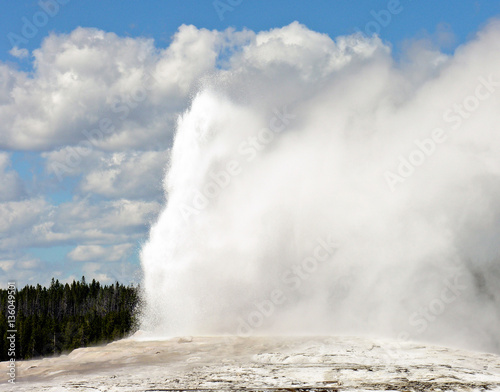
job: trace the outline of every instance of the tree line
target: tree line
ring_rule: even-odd
[[[74,281],[70,284],[62,284],[57,280],[52,279],[50,287],[34,286],[28,285],[15,293],[16,318],[15,322],[16,338],[16,359],[27,359],[69,352],[73,349],[120,339],[134,331],[136,324],[136,307],[139,300],[139,287],[121,285],[117,282],[111,285],[102,285],[94,279],[89,285],[82,276],[81,281]],[[8,355],[9,341],[7,340],[9,328],[7,312],[9,302],[7,289],[0,289],[0,362],[11,359]]]

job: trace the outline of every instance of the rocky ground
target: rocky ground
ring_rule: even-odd
[[[80,392],[93,391],[226,391],[233,390],[256,391],[485,391],[500,391],[500,356],[439,347],[408,343],[402,344],[365,338],[343,337],[187,337],[159,341],[126,339],[100,347],[79,349],[59,357],[17,362],[16,385],[7,384],[5,370],[1,372],[0,391],[76,391]],[[0,364],[3,369],[8,369],[5,362]]]

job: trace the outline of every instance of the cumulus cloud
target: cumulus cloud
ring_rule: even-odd
[[[52,277],[58,278],[62,281],[73,280],[67,276],[80,277],[84,274],[90,279],[102,278],[104,282],[113,282],[117,280],[124,283],[138,281],[137,268],[130,260],[135,258],[135,248],[140,240],[144,237],[150,224],[156,217],[160,207],[159,203],[155,201],[129,200],[121,199],[97,202],[92,202],[87,199],[73,201],[54,206],[42,198],[34,198],[21,201],[0,203],[0,268],[3,272],[1,281],[15,279],[19,285],[40,283],[49,284]],[[61,260],[56,262],[50,257],[36,257],[36,248],[48,248],[61,246],[76,246],[68,253],[66,259],[71,263],[65,263]],[[99,263],[99,268],[89,269],[86,262]],[[78,266],[70,261],[85,262]]]
[[[124,200],[116,200],[91,203],[87,199],[64,203],[56,207],[41,199],[31,199],[21,202],[0,203],[0,228],[3,234],[0,238],[0,248],[5,250],[23,247],[67,245],[78,243],[108,244],[121,243],[131,240],[138,240],[143,234],[159,209],[159,204],[155,202]]]
[[[130,251],[132,247],[132,244],[122,244],[105,247],[98,245],[79,245],[68,254],[68,256],[71,260],[78,261],[90,261],[94,260],[98,262],[112,262],[120,260],[124,258]]]
[[[25,193],[23,184],[17,173],[9,167],[11,166],[9,156],[7,153],[0,152],[0,184],[1,182],[0,191],[0,202],[11,201],[17,200],[23,197]]]
[[[0,284],[2,287],[6,287],[8,282],[13,280],[20,284],[46,284],[50,282],[50,271],[47,267],[47,264],[39,259],[17,254],[15,257],[9,258],[0,258],[0,269],[2,272],[0,275]]]
[[[124,235],[132,233],[139,228],[145,229],[158,211],[160,204],[154,201],[130,200],[123,199],[107,201],[100,203],[92,203],[87,199],[76,202],[66,203],[59,206],[57,219],[54,219],[56,227],[60,227],[62,229],[70,224],[83,230],[94,231],[92,230],[104,231],[108,231],[117,235]]]
[[[172,139],[175,119],[185,109],[203,77],[214,71],[220,54],[253,33],[218,32],[182,25],[167,48],[157,49],[151,39],[122,37],[92,28],[79,28],[68,34],[51,34],[43,40],[41,47],[32,52],[33,72],[23,72],[7,64],[0,64],[0,148],[7,150],[39,151],[45,165],[43,173],[37,167],[32,170],[36,175],[28,185],[28,194],[15,168],[10,169],[9,153],[0,153],[0,230],[0,247],[4,252],[18,248],[21,252],[7,262],[29,256],[30,247],[47,247],[65,245],[78,246],[66,257],[81,260],[96,257],[95,251],[107,249],[102,261],[112,263],[125,257],[122,244],[135,243],[144,236],[150,222],[155,219],[163,193],[158,178],[162,177]],[[51,201],[53,197],[58,200],[58,193],[74,188],[74,200],[61,203]],[[10,52],[14,57],[23,58],[30,53],[15,48]]]
[[[89,28],[79,28],[68,34],[52,34],[43,41],[41,48],[33,50],[34,70],[32,75],[4,68],[2,92],[4,99],[0,112],[0,147],[7,149],[32,150],[50,150],[91,141],[97,148],[116,151],[126,148],[148,148],[169,145],[173,122],[178,112],[183,109],[196,88],[201,76],[213,71],[221,47],[230,45],[223,33],[187,26],[181,26],[166,49],[158,50],[151,39],[119,37],[115,34]]]
[[[50,214],[51,209],[45,200],[40,198],[36,199],[33,199],[21,201],[13,201],[0,203],[0,232],[2,233],[2,237],[19,234],[28,228],[32,227],[38,223],[44,214]]]
[[[29,56],[29,52],[27,49],[23,48],[14,47],[8,52],[13,56],[17,58],[22,59],[23,59]]]
[[[91,277],[105,284],[112,284],[118,281],[119,282],[125,284],[129,282],[133,282],[136,283],[140,281],[140,270],[138,266],[133,264],[122,261],[123,262],[109,262],[105,263],[99,262],[85,262],[83,265],[82,270],[85,276]]]
[[[45,165],[46,173],[53,178],[61,182],[68,177],[78,177],[90,171],[102,160],[109,154],[91,148],[66,146],[65,147],[47,152],[42,153],[41,155],[45,160]]]
[[[162,193],[161,185],[158,181],[163,175],[168,156],[168,151],[148,151],[146,152],[126,152],[114,153],[101,159],[98,166],[93,168],[87,172],[81,184],[81,192],[97,194],[110,198],[121,198],[119,197],[148,199],[151,198],[158,198]]]

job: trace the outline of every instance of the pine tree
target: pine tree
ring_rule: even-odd
[[[63,285],[57,280],[53,278],[48,289],[40,285],[26,286],[17,292],[16,299],[17,312],[16,327],[18,331],[17,338],[18,347],[16,352],[18,359],[25,359],[62,353],[77,348],[121,338],[133,330],[135,307],[138,301],[138,289],[131,286],[127,287],[118,283],[108,286],[92,280],[91,284],[87,284],[84,275],[80,281]],[[0,361],[8,360],[6,335],[7,327],[6,317],[7,305],[7,290],[0,290],[0,336],[2,340],[0,344]]]

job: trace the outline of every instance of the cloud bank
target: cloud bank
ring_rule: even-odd
[[[140,254],[145,278],[146,309],[144,327],[166,335],[193,334],[341,333],[382,335],[404,340],[425,340],[499,352],[500,267],[498,259],[500,163],[500,73],[500,23],[493,21],[451,56],[418,41],[396,62],[389,47],[377,38],[357,35],[333,39],[296,24],[256,34],[226,32],[225,40],[236,43],[210,74],[203,79],[189,109],[179,119],[164,185],[168,201]]]
[[[45,38],[41,47],[28,54],[32,60],[33,70],[28,73],[20,70],[10,63],[0,63],[0,177],[2,181],[0,192],[0,260],[7,273],[0,278],[6,285],[8,279],[16,279],[19,285],[27,283],[49,283],[52,275],[64,280],[80,277],[85,270],[109,283],[117,279],[137,279],[126,276],[109,261],[118,258],[109,254],[110,250],[122,248],[120,262],[131,261],[164,199],[159,179],[163,176],[177,116],[187,108],[201,77],[214,71],[220,51],[233,45],[229,40],[247,34],[215,32],[182,25],[165,49],[156,48],[152,39],[122,37],[93,28],[79,28],[68,34],[52,34]],[[38,259],[32,248],[49,249],[58,247],[66,249],[58,265],[46,255],[36,269],[25,269],[22,260]],[[12,51],[13,56],[19,56],[20,51]],[[107,251],[93,252],[101,247]],[[12,260],[19,261],[13,268]],[[82,250],[90,250],[83,256]]]

